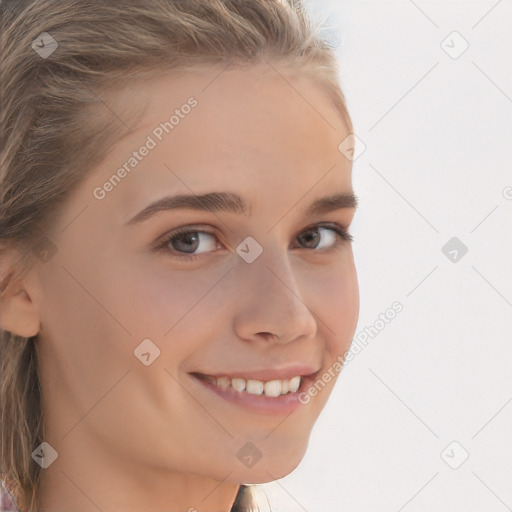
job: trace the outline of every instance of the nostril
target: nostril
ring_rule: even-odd
[[[278,335],[268,332],[259,332],[258,335],[260,335],[266,339],[264,340],[269,340],[273,338],[277,338],[279,340],[282,338]]]

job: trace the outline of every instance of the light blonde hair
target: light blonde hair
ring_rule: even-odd
[[[133,0],[106,2],[102,0],[59,0],[7,1],[2,2],[0,65],[2,104],[0,131],[0,257],[13,256],[12,265],[0,283],[2,295],[37,262],[35,251],[39,240],[48,235],[61,205],[90,169],[100,163],[114,143],[136,127],[137,112],[115,112],[104,99],[106,92],[143,77],[206,65],[251,65],[269,61],[306,73],[323,88],[351,133],[352,127],[340,86],[334,50],[318,36],[318,25],[309,20],[301,0]],[[25,338],[1,329],[0,334],[1,375],[0,382],[1,438],[0,472],[16,484],[27,512],[37,511],[40,468],[31,458],[32,451],[45,439],[38,370],[37,337]],[[42,58],[31,46],[42,32],[47,32],[58,42],[58,47],[48,58]]]

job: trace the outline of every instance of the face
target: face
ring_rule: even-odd
[[[64,204],[51,238],[58,252],[37,270],[37,302],[42,328],[36,341],[40,355],[44,410],[51,411],[46,420],[47,438],[62,453],[93,457],[138,471],[158,469],[257,483],[284,476],[298,464],[305,452],[310,432],[334,385],[334,377],[305,405],[296,399],[348,349],[356,327],[359,308],[358,285],[350,241],[343,239],[355,212],[349,201],[319,201],[323,198],[353,194],[350,163],[337,149],[348,132],[326,94],[306,76],[291,75],[265,64],[246,69],[204,69],[172,76],[163,75],[124,95],[121,103],[143,105],[146,109],[140,126],[114,146],[105,160],[90,173]],[[226,196],[201,196],[214,193]]]

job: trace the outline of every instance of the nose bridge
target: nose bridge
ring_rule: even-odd
[[[294,269],[278,250],[266,248],[256,260],[251,263],[240,261],[236,273],[236,278],[239,285],[240,294],[238,298],[235,316],[235,326],[240,337],[246,339],[252,339],[263,336],[266,340],[269,333],[278,337],[281,342],[291,341],[296,338],[303,336],[308,337],[313,335],[316,331],[316,321],[313,314],[305,303],[303,292],[298,286]]]

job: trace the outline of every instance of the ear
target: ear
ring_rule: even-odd
[[[37,335],[40,329],[40,318],[39,311],[31,296],[29,282],[29,276],[27,275],[14,282],[9,284],[0,296],[0,327],[5,330],[17,335],[28,338]],[[0,265],[0,282],[4,282],[5,277],[13,272],[12,263],[13,259],[3,253]]]

